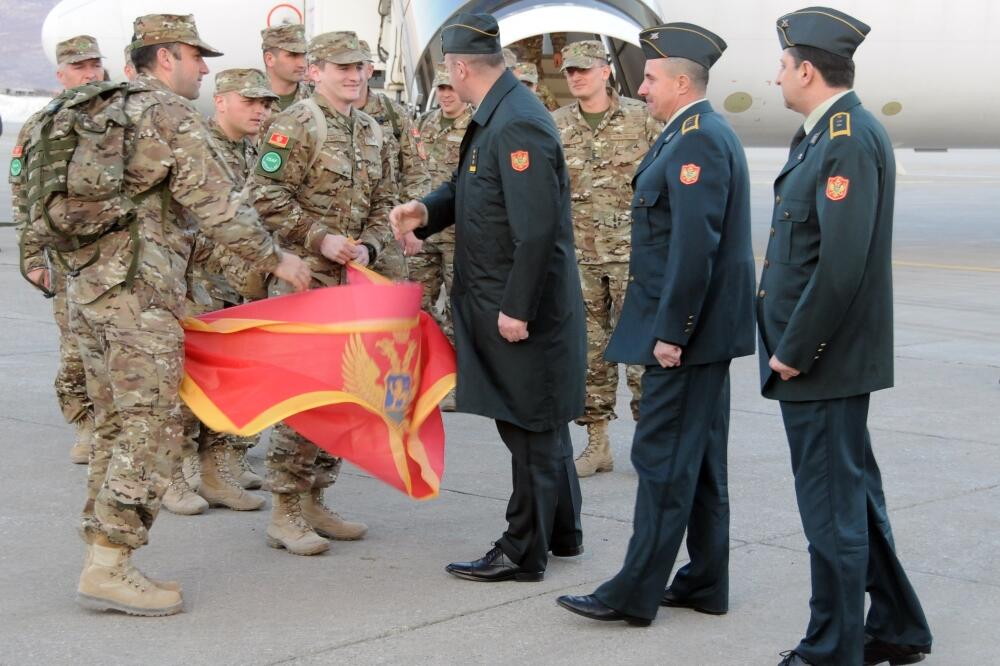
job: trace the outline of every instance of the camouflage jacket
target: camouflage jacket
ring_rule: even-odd
[[[310,83],[304,81],[298,83],[295,91],[295,95],[290,104],[283,109],[280,105],[280,100],[273,100],[270,106],[270,115],[263,121],[258,135],[259,139],[258,143],[262,145],[267,139],[270,127],[277,115],[295,103],[307,99],[313,95],[314,91],[314,86]]]
[[[327,138],[313,164],[309,166],[317,139],[317,129],[311,112],[305,104],[296,104],[276,117],[255,168],[249,178],[249,186],[255,206],[266,226],[274,232],[281,243],[302,255],[313,272],[340,280],[342,267],[320,255],[320,245],[326,234],[340,234],[371,245],[378,254],[388,242],[393,242],[387,215],[396,202],[396,190],[391,180],[392,170],[390,148],[377,122],[367,114],[353,109],[349,118],[334,110],[322,96],[318,94],[312,97],[319,105],[327,121]]]
[[[592,130],[580,112],[579,102],[560,108],[552,114],[559,131],[571,180],[572,213],[578,261],[584,264],[598,264],[612,262],[628,262],[630,253],[631,217],[631,180],[637,166],[661,132],[661,125],[651,117],[642,102],[628,98],[622,98],[612,90],[611,106],[596,130]]]
[[[392,155],[394,172],[392,179],[398,189],[401,202],[421,198],[431,191],[431,178],[427,168],[425,147],[418,129],[406,109],[398,103],[390,99],[384,94],[369,90],[367,102],[362,111],[376,120],[381,126]],[[394,119],[386,109],[387,105],[391,105],[395,113]],[[397,128],[393,126],[394,120],[399,130],[398,141],[395,133]]]
[[[89,303],[126,280],[134,252],[139,252],[137,276],[158,293],[162,305],[179,317],[185,316],[186,273],[196,228],[262,270],[272,270],[280,261],[276,247],[251,207],[234,192],[233,176],[219,153],[203,118],[188,101],[169,90],[161,81],[144,73],[131,83],[124,111],[130,123],[125,135],[125,193],[137,204],[138,243],[133,245],[128,229],[109,233],[94,245],[79,250],[80,257],[70,257],[71,262],[92,257],[95,246],[100,248],[100,259],[67,281],[68,298],[77,303]],[[165,199],[166,215],[160,213]]]
[[[248,273],[257,276],[260,287],[263,283],[263,276],[252,266],[213,241],[205,234],[197,233],[188,272],[188,296],[199,309],[205,311],[221,308],[226,304],[235,304],[241,302],[241,292],[247,291],[233,286],[244,283]],[[247,137],[233,142],[214,119],[209,122],[209,131],[219,150],[219,154],[233,174],[234,190],[242,191],[250,171],[256,163],[257,151],[254,142]],[[258,289],[254,295],[261,295]]]
[[[417,124],[427,150],[427,165],[431,178],[431,189],[435,189],[443,183],[451,180],[453,174],[459,163],[459,154],[461,143],[472,117],[472,108],[468,107],[448,126],[442,126],[443,115],[440,108],[432,110],[423,115]],[[433,241],[454,241],[454,227],[450,227],[434,236]]]
[[[26,181],[27,175],[27,154],[30,149],[27,141],[43,117],[43,111],[38,111],[27,119],[16,138],[9,175],[12,205],[12,222],[16,227],[19,242],[22,248],[21,262],[25,273],[40,268],[46,268],[47,264],[43,248],[28,222],[29,218]],[[57,290],[60,285],[54,284],[57,277],[53,275],[53,289]],[[18,167],[14,168],[13,159],[19,159]]]

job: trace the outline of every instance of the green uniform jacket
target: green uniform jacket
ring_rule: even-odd
[[[789,159],[774,183],[775,205],[757,302],[760,340],[759,351],[762,394],[768,398],[787,401],[810,401],[855,396],[893,385],[893,337],[891,243],[895,181],[895,162],[891,143],[883,127],[862,105],[852,91],[835,102],[808,135],[791,150]],[[772,355],[803,374],[784,382],[767,366]]]
[[[457,403],[459,410],[513,423],[528,430],[543,431],[562,426],[583,413],[586,360],[586,336],[582,295],[576,263],[571,217],[569,177],[558,134],[550,115],[530,90],[506,70],[495,83],[475,113],[460,148],[460,161],[454,177],[423,199],[429,210],[429,225],[416,233],[423,238],[451,225],[456,225],[455,273],[452,299],[458,370]],[[528,322],[529,338],[514,344],[499,335],[497,322],[500,313]]]
[[[605,354],[609,361],[658,366],[652,351],[658,340],[683,347],[682,365],[715,363],[754,353],[754,262],[751,244],[748,170],[743,148],[727,120],[713,111],[709,101],[697,102],[667,126],[641,162],[633,179],[631,255],[629,283],[620,317]]]

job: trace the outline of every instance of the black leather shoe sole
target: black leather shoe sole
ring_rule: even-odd
[[[700,613],[717,616],[726,615],[728,611],[724,610],[721,611],[708,609],[691,603],[676,600],[661,599],[659,606],[677,608],[686,608]]]
[[[503,582],[513,580],[517,582],[541,582],[544,578],[544,572],[527,572],[515,570],[498,574],[488,575],[453,569],[446,567],[446,571],[452,575],[467,580],[478,582]]]
[[[573,557],[578,556],[584,553],[584,545],[580,545],[569,548],[554,548],[550,551],[553,556],[558,557]]]
[[[920,662],[924,660],[926,655],[922,652],[917,652],[909,655],[893,657],[888,657],[875,661],[864,661],[865,666],[876,666],[880,664],[888,664],[891,666],[903,666]]]
[[[602,621],[623,621],[632,626],[643,627],[650,626],[652,619],[641,618],[624,614],[620,614],[616,616],[595,616],[582,611],[570,605],[562,603],[558,598],[556,603],[561,607],[573,613],[593,620]]]

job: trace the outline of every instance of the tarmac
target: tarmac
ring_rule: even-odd
[[[216,509],[192,518],[161,512],[149,545],[134,558],[148,575],[182,581],[185,612],[168,618],[137,618],[82,610],[74,601],[84,550],[75,528],[84,493],[85,468],[67,462],[73,432],[62,420],[51,388],[57,361],[57,333],[47,301],[20,280],[13,230],[0,228],[0,373],[0,430],[4,443],[0,492],[0,664],[500,664],[667,664],[705,666],[769,665],[797,643],[808,621],[809,562],[794,495],[788,450],[776,404],[760,397],[755,356],[733,362],[729,468],[732,521],[730,613],[720,617],[664,608],[648,629],[597,623],[569,614],[554,605],[558,594],[586,594],[619,570],[630,533],[636,478],[629,461],[632,424],[623,385],[612,431],[615,471],[582,480],[585,555],[551,560],[544,582],[480,584],[446,575],[445,563],[480,557],[500,534],[510,484],[509,457],[491,422],[475,416],[446,414],[447,464],[439,499],[416,503],[349,465],[327,499],[345,517],[366,521],[371,531],[363,542],[335,542],[327,555],[300,558],[265,546],[268,510],[248,514]],[[996,631],[1000,616],[1000,344],[1000,152],[922,153],[901,151],[895,226],[896,388],[874,394],[869,423],[883,475],[898,552],[924,605],[936,641],[928,665],[998,664]],[[783,162],[783,150],[750,150],[755,250],[761,256],[770,222],[771,181]],[[9,191],[0,183],[0,220],[8,219]],[[0,142],[0,155],[8,155],[16,127],[8,127]],[[250,453],[255,468],[263,470],[263,444]],[[572,426],[577,451],[584,445],[584,429]]]

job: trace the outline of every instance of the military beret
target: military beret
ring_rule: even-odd
[[[335,31],[323,33],[312,38],[309,42],[307,50],[311,62],[324,61],[336,64],[349,64],[366,62],[366,55],[361,49],[360,41],[354,31]]]
[[[499,36],[499,27],[495,18],[489,14],[460,13],[447,25],[442,28],[441,37],[442,52],[446,54],[450,53],[461,54],[488,54],[501,53],[501,46]]]
[[[644,29],[639,36],[643,51],[647,59],[653,59],[677,57],[688,59],[708,69],[717,61],[727,47],[726,43],[717,35],[699,26],[688,23],[671,23]]]
[[[223,53],[203,42],[199,36],[193,15],[151,14],[136,18],[134,22],[134,39],[132,45],[134,49],[154,45],[177,42],[186,44],[198,48],[203,57],[221,57]]]
[[[301,24],[282,24],[261,30],[262,50],[277,48],[294,53],[306,53],[305,27]]]
[[[61,65],[81,62],[87,60],[104,58],[99,50],[97,42],[95,38],[89,35],[79,35],[57,43],[56,48],[57,64]]]
[[[360,50],[365,55],[364,62],[373,63],[375,60],[372,52],[370,46],[367,41],[363,40],[359,40]]]
[[[597,66],[609,64],[603,43],[597,40],[584,40],[569,44],[561,49],[563,60],[561,71],[571,68],[587,69]]]
[[[215,74],[215,90],[216,94],[231,92],[236,92],[244,97],[253,99],[266,98],[279,99],[278,95],[271,90],[267,79],[261,71],[256,69],[227,69]]]
[[[834,9],[825,7],[808,7],[782,16],[777,19],[777,33],[782,49],[800,45],[814,47],[851,60],[856,49],[870,32],[870,27],[856,18]]]
[[[539,77],[538,71],[536,65],[532,63],[518,63],[512,68],[512,72],[519,81],[525,81],[536,84],[538,83]]]
[[[518,59],[517,56],[512,49],[508,48],[503,48],[502,51],[505,63],[505,67],[509,69],[513,68],[517,63]]]
[[[444,85],[450,86],[450,75],[447,66],[443,63],[435,65],[435,74],[432,86],[436,87]]]

